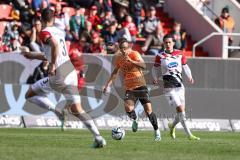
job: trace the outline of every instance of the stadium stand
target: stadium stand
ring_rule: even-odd
[[[168,13],[164,12],[163,9],[164,8],[158,8],[157,11],[157,15],[161,21],[161,25],[162,23],[164,33],[166,34],[171,32],[174,21],[174,19],[169,16]],[[192,57],[192,49],[194,43],[196,43],[192,40],[191,35],[188,35],[187,38],[187,46],[185,51],[184,52],[186,56],[191,57]],[[207,57],[208,55],[208,53],[203,51],[203,49],[204,48],[201,47],[197,48],[196,55],[200,57]]]
[[[84,23],[90,20],[91,15],[91,8],[96,6],[98,11],[97,16],[99,16],[100,20],[97,25],[94,25],[93,32],[90,33],[91,36],[95,32],[99,34],[102,42],[106,42],[104,38],[105,33],[110,25],[106,27],[100,24],[105,20],[103,15],[109,12],[113,12],[113,19],[118,20],[117,30],[121,30],[126,28],[122,24],[123,19],[127,15],[131,15],[135,23],[138,30],[138,34],[134,37],[133,44],[133,48],[137,50],[143,54],[147,54],[147,52],[143,52],[142,49],[144,43],[147,37],[141,33],[142,29],[136,23],[134,15],[132,8],[134,8],[135,2],[139,2],[138,0],[122,1],[108,0],[104,0],[101,4],[101,2],[97,0],[93,1],[87,1],[86,5],[84,0],[80,2],[76,1],[48,0],[43,0],[40,9],[44,7],[50,7],[53,9],[58,4],[62,4],[62,13],[68,15],[70,20],[76,13],[80,6],[85,8],[85,18]],[[7,0],[0,3],[6,3],[4,4],[0,4],[0,34],[3,38],[4,29],[8,24],[6,23],[15,21],[11,15],[11,12],[15,10],[19,10],[21,15],[22,14],[21,10],[24,6],[15,6],[17,2],[13,3],[9,3]],[[156,15],[160,20],[164,34],[171,33],[172,29],[175,19],[169,16],[169,14],[164,11],[162,6],[156,8]],[[29,28],[33,27],[33,23],[31,24],[27,24],[23,21],[20,14],[20,22],[22,24],[19,32],[22,39],[21,43],[29,47],[28,41],[30,33]],[[148,16],[148,9],[156,2],[152,1],[140,0],[143,4],[140,14],[143,23],[144,19]],[[67,45],[70,51],[73,43],[77,43],[81,37],[81,31],[77,37],[71,36],[67,36],[73,34],[67,27],[66,34]],[[186,29],[187,37],[187,44],[185,49],[183,50],[186,56],[191,57],[193,45],[196,41],[194,41]],[[39,10],[35,10],[31,8],[34,0],[25,0],[25,4],[29,6],[23,11],[27,12],[31,15],[32,13],[34,19],[40,15]],[[206,57],[209,54],[203,50],[203,47],[198,47],[196,51],[196,56]],[[100,43],[105,47],[102,48],[108,48],[105,46],[109,44]],[[127,33],[123,33],[122,36],[127,36]],[[79,6],[75,6],[72,4],[79,4]],[[78,23],[79,23],[80,19],[77,19]]]
[[[12,10],[12,6],[7,4],[0,4],[0,19],[3,20],[12,20],[12,17],[11,19],[10,14]]]

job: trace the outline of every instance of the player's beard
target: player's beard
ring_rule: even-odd
[[[128,55],[126,51],[121,51],[122,55],[122,57],[126,57]]]

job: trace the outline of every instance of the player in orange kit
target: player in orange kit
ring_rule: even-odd
[[[132,128],[133,132],[136,132],[138,128],[137,117],[137,116],[134,109],[136,104],[137,100],[139,100],[143,106],[146,113],[154,129],[155,141],[160,141],[161,139],[160,131],[158,127],[157,116],[153,113],[148,89],[146,85],[146,83],[143,72],[142,70],[146,68],[146,65],[140,54],[136,51],[132,50],[129,44],[126,39],[122,38],[119,42],[119,50],[116,54],[115,68],[114,69],[111,75],[111,76],[104,87],[103,92],[106,93],[108,89],[108,88],[116,78],[120,70],[123,74],[124,80],[124,85],[126,90],[125,97],[125,110],[127,114],[133,121]]]

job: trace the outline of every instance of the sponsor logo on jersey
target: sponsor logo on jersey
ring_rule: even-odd
[[[172,62],[168,64],[168,68],[173,68],[178,67],[178,63],[176,62]]]

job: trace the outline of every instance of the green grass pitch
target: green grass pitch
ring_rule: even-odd
[[[201,141],[189,141],[182,131],[177,132],[177,139],[173,140],[169,137],[168,132],[162,132],[162,142],[153,142],[153,132],[149,131],[139,131],[135,133],[127,131],[124,140],[119,141],[111,139],[111,131],[107,130],[101,131],[108,142],[107,147],[100,149],[95,149],[91,148],[92,140],[91,134],[86,130],[69,130],[62,132],[58,129],[18,129],[0,128],[0,160],[166,160],[240,160],[240,133],[220,132],[194,132],[195,135],[201,137]]]

